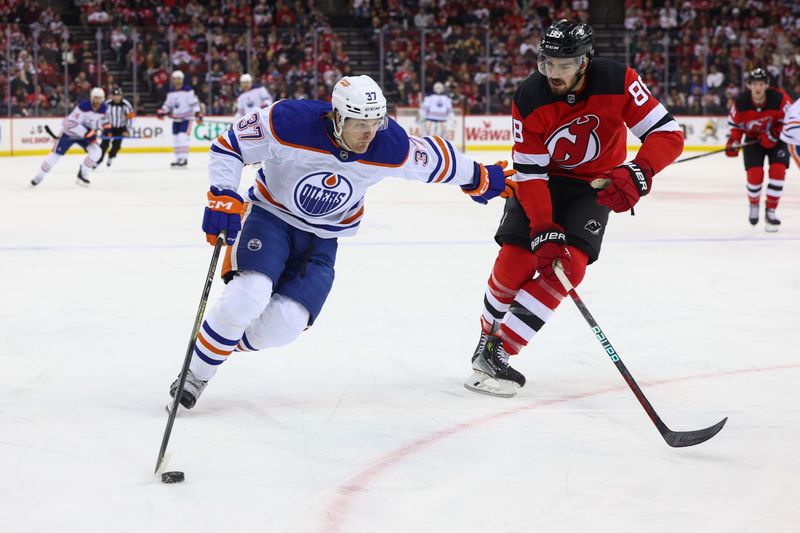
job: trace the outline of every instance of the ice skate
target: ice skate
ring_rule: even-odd
[[[465,388],[481,393],[496,396],[509,398],[515,396],[519,388],[523,387],[526,381],[524,376],[509,365],[508,360],[508,355],[502,345],[502,341],[499,337],[482,333],[472,361],[473,373],[464,383]]]
[[[177,168],[186,167],[188,162],[186,161],[188,160],[178,160],[176,161],[175,161],[170,164],[171,168]]]
[[[202,381],[193,374],[191,370],[188,370],[180,400],[180,403],[184,408],[189,409],[193,408],[197,401],[197,400],[207,385],[208,381]],[[180,376],[172,384],[170,387],[170,395],[173,399],[180,383]]]
[[[36,176],[30,182],[32,187],[34,187],[41,183],[43,181],[44,177],[45,176]]]
[[[758,204],[751,204],[749,208],[749,220],[750,224],[755,226],[759,220],[759,208]]]
[[[765,211],[765,220],[766,224],[765,227],[765,231],[770,232],[777,232],[781,223],[780,219],[777,218],[774,208],[767,208]]]
[[[111,157],[109,157],[106,163],[106,166],[109,167],[111,166],[113,158]]]
[[[80,185],[84,187],[88,187],[91,183],[89,179],[83,176],[82,169],[79,168],[79,170],[77,174],[77,184]]]

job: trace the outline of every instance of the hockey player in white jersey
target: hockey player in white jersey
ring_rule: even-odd
[[[160,120],[167,116],[172,118],[173,147],[176,159],[170,166],[175,167],[185,167],[187,164],[189,148],[189,135],[192,118],[200,125],[203,119],[199,102],[192,88],[184,83],[184,75],[182,71],[177,70],[172,73],[172,88],[167,95],[165,102],[157,112],[157,116]]]
[[[336,82],[331,103],[311,100],[281,100],[240,120],[212,143],[209,165],[210,190],[202,226],[211,244],[225,231],[228,247],[222,271],[227,286],[201,325],[180,402],[186,408],[192,408],[208,382],[233,351],[255,351],[289,344],[317,319],[333,283],[338,237],[354,235],[363,219],[366,189],[389,176],[408,180],[457,185],[474,200],[482,204],[497,196],[510,197],[514,185],[505,179],[516,171],[504,170],[505,162],[484,166],[459,153],[451,143],[439,137],[410,137],[395,121],[386,117],[386,101],[379,86],[368,76],[347,76]],[[247,194],[247,202],[237,193],[244,164],[260,164],[254,183]],[[179,379],[169,389],[174,398]]]
[[[426,135],[446,136],[448,122],[454,115],[451,98],[444,92],[445,86],[440,82],[435,82],[433,88],[433,94],[426,95],[421,106],[420,117],[424,122]]]
[[[240,84],[241,92],[237,98],[236,111],[236,118],[237,120],[247,115],[249,115],[273,103],[273,98],[264,86],[253,87],[253,82],[252,77],[248,74],[242,74],[240,78]]]
[[[77,172],[77,184],[87,187],[91,184],[88,176],[91,170],[95,168],[102,155],[102,151],[97,143],[97,131],[107,124],[105,94],[102,88],[96,87],[90,91],[90,99],[80,102],[64,120],[59,138],[55,141],[53,149],[43,162],[38,173],[31,181],[32,187],[40,184],[46,175],[73,144],[78,144],[88,153]]]
[[[800,168],[800,97],[789,108],[785,115],[783,125],[779,139],[786,143],[789,149],[791,156],[798,168]]]

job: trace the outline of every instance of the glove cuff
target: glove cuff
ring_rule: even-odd
[[[540,248],[546,244],[551,243],[562,245],[566,245],[566,236],[562,227],[554,223],[544,223],[533,227],[531,230],[531,251],[534,253]]]
[[[466,185],[462,185],[461,188],[463,192],[469,195],[480,195],[486,192],[488,188],[488,183],[487,176],[483,173],[487,172],[483,165],[473,161],[473,179],[471,183]]]
[[[639,164],[634,161],[630,161],[616,168],[625,168],[630,173],[632,180],[638,191],[640,197],[647,195],[650,191],[651,187],[651,177],[647,170],[643,169]]]

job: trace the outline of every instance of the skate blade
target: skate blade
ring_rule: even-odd
[[[764,228],[766,232],[770,233],[774,233],[779,231],[779,226],[777,225],[766,224]]]
[[[514,397],[520,388],[518,384],[512,381],[499,379],[494,378],[483,372],[475,370],[471,376],[464,382],[464,387],[469,390],[483,394],[499,397],[508,398]]]

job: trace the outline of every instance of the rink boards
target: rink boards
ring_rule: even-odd
[[[46,154],[52,149],[54,141],[45,129],[46,125],[56,134],[60,133],[62,122],[61,117],[0,119],[0,156]],[[510,150],[512,146],[511,122],[507,115],[470,115],[458,117],[455,126],[450,129],[455,144],[468,150]],[[728,134],[727,117],[719,116],[676,116],[686,136],[686,150],[711,150],[723,147]],[[172,148],[171,121],[149,116],[136,117],[131,133],[133,138],[123,141],[123,152],[170,152]],[[193,123],[190,134],[190,151],[206,151],[214,138],[231,126],[233,117],[208,116],[202,124]],[[418,122],[414,115],[399,113],[396,120],[412,134],[423,135],[423,125]],[[635,147],[640,141],[629,131],[628,136],[628,147]],[[74,147],[76,153],[81,149]]]

